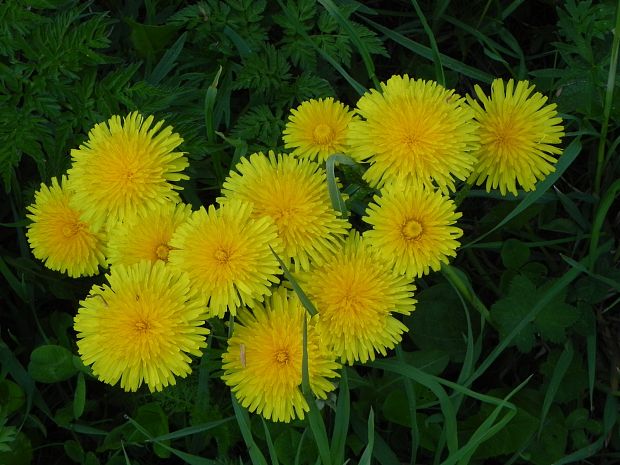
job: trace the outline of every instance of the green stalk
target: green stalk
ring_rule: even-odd
[[[605,164],[605,148],[608,130],[609,121],[612,105],[615,83],[620,45],[620,0],[617,5],[616,18],[616,23],[613,34],[613,40],[611,54],[611,58],[606,91],[602,124],[598,149],[597,164],[595,180],[595,193],[599,194],[601,187],[602,176]]]

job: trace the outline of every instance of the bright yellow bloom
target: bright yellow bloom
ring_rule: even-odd
[[[487,192],[491,189],[499,189],[502,195],[510,192],[517,196],[517,183],[526,191],[533,191],[537,182],[555,170],[554,164],[557,160],[556,155],[562,154],[562,149],[553,145],[560,143],[564,133],[561,118],[557,116],[556,104],[545,105],[547,98],[538,92],[531,96],[535,87],[526,81],[518,81],[516,85],[512,79],[505,85],[502,79],[495,79],[492,84],[490,97],[486,96],[479,86],[475,85],[475,91],[483,106],[468,96],[468,100],[475,113],[475,118],[480,124],[480,147],[476,154],[479,159],[469,181],[478,185],[485,183]]]
[[[160,260],[167,263],[170,249],[170,241],[173,234],[179,226],[188,220],[191,214],[191,206],[181,203],[176,205],[171,202],[166,204],[158,205],[147,212],[141,213],[130,219],[117,225],[110,231],[107,252],[109,263],[113,265],[119,264],[130,265],[145,260],[153,262]]]
[[[455,179],[465,180],[471,172],[476,160],[473,152],[477,147],[476,125],[473,119],[473,112],[453,90],[448,90],[433,81],[415,80],[405,76],[392,76],[385,84],[381,82],[381,91],[372,90],[362,96],[357,105],[357,113],[364,119],[351,121],[349,132],[350,153],[357,159],[368,160],[371,164],[364,177],[372,187],[380,187],[391,182],[409,179],[429,187],[436,185],[444,192],[455,190]]]
[[[274,153],[270,151],[268,156],[261,153],[252,154],[249,158],[243,158],[236,168],[238,172],[232,171],[223,184],[222,193],[225,197],[217,200],[225,205],[230,199],[240,199],[254,203],[254,218],[268,217],[274,221],[284,245],[284,259],[292,259],[301,269],[308,269],[311,261],[319,263],[325,255],[336,249],[341,239],[347,232],[349,225],[332,207],[328,192],[325,172],[318,163],[306,159],[302,160],[290,155]]]
[[[185,275],[175,272],[160,261],[154,263],[145,261],[131,266],[114,265],[108,277],[108,284],[101,286],[94,285],[87,298],[81,302],[74,324],[78,339],[78,351],[85,365],[92,365],[93,372],[101,381],[114,385],[120,380],[121,388],[127,391],[136,391],[144,382],[151,392],[176,383],[175,376],[186,377],[191,371],[189,354],[199,356],[206,345],[205,336],[209,331],[203,326],[206,318],[203,302],[189,286],[189,280]]]
[[[462,236],[462,230],[454,225],[462,215],[455,211],[455,203],[438,192],[411,184],[399,183],[382,189],[381,196],[374,196],[374,203],[370,203],[363,220],[372,225],[373,229],[366,231],[364,237],[376,251],[382,257],[399,273],[404,275],[408,278],[419,277],[429,273],[430,269],[438,271],[442,263],[449,263],[449,257],[456,257],[456,250],[460,244],[457,239]]]
[[[313,99],[303,102],[297,109],[292,109],[283,134],[283,140],[286,148],[294,148],[292,154],[302,158],[324,162],[332,154],[346,152],[347,133],[349,124],[353,117],[353,113],[343,104],[330,97],[317,100]]]
[[[280,287],[264,304],[256,306],[253,311],[241,310],[238,316],[239,322],[235,324],[233,336],[228,340],[228,349],[223,355],[224,382],[229,386],[242,406],[271,420],[288,422],[296,418],[302,419],[309,408],[301,390],[303,350],[303,320],[307,320],[307,344],[309,380],[311,389],[318,398],[326,399],[326,393],[333,390],[335,386],[327,379],[338,376],[337,370],[340,366],[335,360],[335,355],[325,347],[317,326],[317,316],[310,318],[295,294]]]
[[[208,301],[210,315],[222,318],[228,309],[234,316],[238,308],[246,305],[251,307],[266,296],[271,294],[270,285],[279,282],[280,267],[270,248],[281,253],[281,242],[278,237],[276,228],[271,219],[265,217],[252,219],[252,204],[238,200],[230,202],[218,209],[211,205],[206,211],[203,206],[199,211],[193,213],[188,221],[177,229],[170,242],[169,264],[189,275],[193,287],[199,290]]]
[[[375,352],[386,356],[386,349],[391,349],[402,340],[402,333],[409,329],[391,313],[409,314],[414,310],[416,300],[412,297],[416,287],[405,277],[394,272],[391,266],[377,256],[360,236],[355,231],[348,238],[341,249],[322,265],[300,275],[300,284],[317,308],[320,316],[320,325],[324,326],[323,334],[325,343],[334,350],[341,360],[351,364],[355,361],[365,362],[375,359]]]
[[[108,222],[112,227],[118,222],[130,218],[139,212],[144,213],[157,206],[171,201],[178,202],[179,197],[176,191],[180,187],[170,183],[189,178],[181,173],[189,164],[182,152],[173,151],[182,143],[182,138],[169,126],[160,131],[164,121],[157,122],[151,129],[153,117],[144,118],[136,112],[130,114],[121,121],[120,116],[114,116],[106,123],[96,124],[89,134],[89,139],[76,150],[71,151],[73,163],[68,172],[70,181],[75,192],[74,204],[84,209],[84,219],[98,226]]]
[[[90,276],[98,273],[98,265],[105,266],[104,247],[105,237],[81,218],[82,211],[71,206],[72,193],[67,187],[67,179],[63,175],[60,184],[56,178],[52,178],[50,187],[42,184],[40,190],[35,193],[35,202],[26,208],[30,213],[26,216],[33,221],[28,227],[27,236],[34,255],[37,259],[42,260],[47,268],[66,273],[71,277]]]

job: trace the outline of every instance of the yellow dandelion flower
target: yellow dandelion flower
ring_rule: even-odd
[[[419,277],[429,273],[430,269],[436,271],[440,269],[442,263],[448,263],[450,257],[456,256],[456,249],[460,245],[457,239],[462,236],[462,230],[454,225],[462,215],[455,211],[455,203],[437,191],[429,190],[419,185],[399,183],[383,189],[381,196],[374,196],[374,203],[370,203],[363,220],[372,225],[373,229],[366,231],[364,236],[375,250],[399,273],[404,275],[408,278]]]
[[[317,308],[320,316],[320,324],[326,328],[323,332],[325,342],[342,360],[352,365],[356,360],[364,363],[375,358],[375,352],[386,356],[386,349],[391,349],[402,340],[402,333],[409,329],[391,314],[396,313],[407,315],[414,310],[416,300],[412,297],[416,287],[405,277],[394,272],[391,266],[378,257],[358,233],[354,232],[349,235],[341,250],[320,266],[300,275],[300,283]]]
[[[276,227],[270,219],[265,217],[252,219],[252,204],[234,200],[217,210],[212,204],[207,211],[203,207],[192,214],[189,220],[178,228],[170,242],[169,264],[174,267],[188,274],[193,286],[201,292],[208,301],[210,315],[223,317],[227,309],[234,315],[239,307],[246,305],[251,307],[271,293],[270,284],[279,282],[280,267],[269,247],[281,252],[281,242],[278,237]]]
[[[325,172],[318,163],[284,154],[277,155],[270,151],[268,156],[261,153],[252,154],[249,158],[244,158],[236,167],[237,172],[232,171],[223,184],[222,193],[225,197],[218,199],[221,204],[236,198],[254,203],[254,218],[269,217],[274,221],[284,245],[285,258],[290,258],[302,269],[309,269],[310,261],[321,262],[323,256],[336,249],[343,236],[347,233],[349,225],[345,219],[340,218],[332,207],[327,188]]]
[[[307,332],[308,371],[311,390],[317,397],[325,399],[327,393],[336,387],[327,379],[338,376],[337,370],[340,366],[335,360],[334,354],[326,348],[317,326],[317,316],[310,318],[295,294],[280,287],[264,304],[256,306],[252,312],[245,310],[240,311],[233,335],[229,340],[227,350],[223,355],[223,378],[243,407],[257,413],[270,420],[287,422],[296,418],[302,419],[309,408],[301,390],[303,349],[303,324],[304,318],[308,321]]]
[[[292,154],[302,158],[324,162],[332,154],[346,152],[347,147],[346,143],[348,126],[353,117],[353,112],[345,105],[331,97],[317,100],[313,99],[303,102],[297,109],[292,109],[283,134],[283,140],[286,148],[294,148]]]
[[[531,95],[535,88],[526,81],[520,81],[515,84],[511,78],[506,85],[502,79],[495,79],[492,84],[490,97],[486,96],[479,86],[475,85],[475,91],[484,108],[476,101],[468,96],[468,100],[475,113],[475,118],[479,123],[480,147],[476,154],[479,159],[469,180],[479,185],[485,182],[487,191],[498,188],[503,196],[509,191],[517,196],[517,183],[526,191],[533,191],[537,182],[555,170],[554,164],[557,160],[556,155],[562,154],[562,149],[553,145],[560,143],[564,133],[561,118],[557,116],[556,104],[545,105],[547,98],[538,92]]]
[[[73,193],[67,187],[67,178],[63,176],[60,182],[54,177],[51,181],[51,186],[41,185],[40,190],[35,193],[34,203],[26,208],[30,213],[26,216],[33,221],[28,226],[27,237],[35,257],[43,262],[47,268],[67,274],[71,277],[90,276],[98,273],[98,265],[105,266],[104,246],[106,237],[82,219],[82,211],[72,206],[71,200]]]
[[[373,187],[382,187],[384,184],[409,178],[428,187],[436,185],[444,192],[455,190],[455,179],[465,180],[471,172],[476,159],[472,152],[477,146],[476,124],[473,120],[473,112],[453,90],[449,90],[432,81],[415,80],[405,76],[392,76],[385,84],[381,82],[381,92],[374,89],[362,96],[357,105],[357,113],[364,119],[352,121],[349,128],[350,153],[357,159],[370,161],[371,165],[363,177]]]
[[[182,138],[169,126],[160,131],[164,121],[154,124],[152,115],[145,120],[138,112],[133,112],[122,120],[119,116],[114,116],[106,123],[96,124],[89,134],[89,139],[77,149],[71,151],[73,165],[68,171],[72,187],[75,191],[74,203],[84,208],[85,219],[99,226],[107,221],[115,223],[170,201],[177,202],[179,197],[176,190],[182,188],[170,183],[189,178],[181,173],[189,164],[183,153],[173,151],[182,143]]]
[[[191,214],[191,206],[183,203],[176,204],[170,203],[156,206],[147,212],[141,213],[126,221],[118,224],[109,232],[109,237],[107,250],[108,262],[113,265],[119,264],[130,265],[145,260],[153,262],[160,260],[167,263],[170,249],[170,241],[173,234],[179,226],[188,220]]]
[[[114,385],[120,380],[121,388],[127,391],[136,391],[144,382],[151,392],[176,383],[175,376],[186,377],[191,371],[189,354],[199,356],[206,345],[205,336],[209,331],[203,326],[206,318],[203,302],[190,287],[188,278],[184,275],[174,271],[160,261],[154,263],[145,261],[130,266],[114,265],[108,277],[108,284],[93,286],[87,298],[80,302],[80,307],[74,321],[77,338],[78,351],[85,365],[92,365],[93,374],[103,382]]]

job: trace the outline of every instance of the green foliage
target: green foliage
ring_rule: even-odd
[[[194,2],[38,0],[0,1],[0,173],[3,195],[0,204],[0,329],[0,464],[23,464],[270,463],[292,464],[341,463],[432,463],[485,464],[616,463],[620,446],[617,418],[620,288],[617,212],[619,84],[611,79],[616,3],[567,0],[560,2],[359,2],[344,0],[207,0]],[[291,110],[307,99],[333,96],[354,108],[359,93],[394,74],[441,80],[463,95],[499,76],[531,80],[563,113],[567,134],[556,170],[534,192],[503,198],[476,188],[458,188],[462,250],[451,267],[416,281],[418,307],[403,321],[409,329],[396,356],[391,353],[367,366],[350,366],[330,398],[312,405],[311,420],[285,424],[263,422],[231,400],[230,390],[219,380],[226,323],[212,321],[212,339],[202,359],[194,362],[192,374],[160,393],[128,393],[97,381],[78,358],[72,319],[79,301],[100,277],[72,280],[44,268],[27,249],[25,208],[40,184],[67,171],[71,150],[83,143],[92,124],[135,110],[166,120],[183,138],[190,165],[182,196],[195,207],[213,202],[230,168],[243,156],[256,151],[283,151],[281,135]],[[362,179],[363,167],[338,163],[329,168],[334,199],[338,185],[351,221],[362,229],[365,207],[375,193]],[[595,151],[604,148],[601,185],[593,189]],[[602,131],[606,101],[609,97],[608,132]]]
[[[565,291],[546,305],[533,321],[528,324],[516,337],[513,342],[521,351],[526,353],[531,351],[535,343],[537,333],[544,340],[556,343],[563,343],[566,338],[566,330],[572,326],[578,319],[579,313],[574,306],[568,305],[565,301]],[[512,279],[507,296],[499,300],[492,306],[491,311],[492,318],[499,330],[501,336],[506,336],[515,326],[519,322],[526,317],[532,307],[539,299],[551,283],[538,289],[525,275],[519,274]]]

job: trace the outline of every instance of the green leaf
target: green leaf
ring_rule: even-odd
[[[566,329],[572,326],[579,318],[580,314],[576,307],[567,304],[558,300],[554,300],[549,305],[544,307],[535,319],[535,326],[540,332],[542,338],[555,343],[562,343],[566,338]]]
[[[11,444],[11,452],[0,452],[0,464],[5,465],[30,465],[33,458],[33,452],[30,439],[23,433],[19,432]]]
[[[566,329],[576,323],[580,315],[576,308],[563,302],[567,289],[563,289],[552,299],[544,305],[532,320],[525,322],[523,327],[515,336],[511,344],[516,345],[519,350],[525,353],[532,350],[535,340],[535,335],[538,331],[542,338],[551,342],[562,343],[566,338]],[[509,292],[507,296],[497,301],[491,308],[491,316],[503,339],[513,332],[515,327],[528,316],[531,310],[540,300],[550,286],[544,286],[539,289],[523,273],[514,277],[510,283]]]
[[[28,366],[28,371],[34,380],[43,383],[54,383],[66,380],[75,375],[78,371],[73,363],[73,356],[71,352],[63,347],[55,345],[44,345],[36,348],[31,354],[30,362]]]
[[[82,414],[84,410],[85,405],[86,393],[86,388],[84,374],[80,372],[77,377],[77,382],[76,389],[74,397],[73,408],[74,418],[78,419]]]
[[[128,17],[124,19],[131,29],[131,40],[137,52],[143,57],[152,58],[157,53],[164,49],[170,42],[173,36],[177,30],[176,26],[165,25],[161,26],[141,24]]]
[[[154,436],[166,435],[169,431],[168,422],[168,418],[158,402],[154,402],[138,407],[134,422],[143,427],[136,430],[128,439],[133,441],[142,442],[148,440],[152,440]],[[159,441],[152,441],[155,443],[153,448],[156,455],[161,458],[169,458],[171,454],[168,448],[170,441]]]
[[[0,381],[0,405],[4,414],[9,415],[18,410],[25,403],[25,393],[19,385],[7,379]]]
[[[528,261],[530,256],[530,251],[528,246],[524,243],[516,239],[509,239],[504,242],[501,253],[502,262],[506,268],[515,270],[518,269]]]
[[[431,287],[417,294],[418,303],[415,310],[408,319],[407,325],[412,329],[409,334],[414,343],[422,350],[431,351],[442,351],[449,354],[453,360],[462,360],[466,350],[466,345],[463,335],[467,334],[467,321],[461,303],[449,284],[442,283]]]

